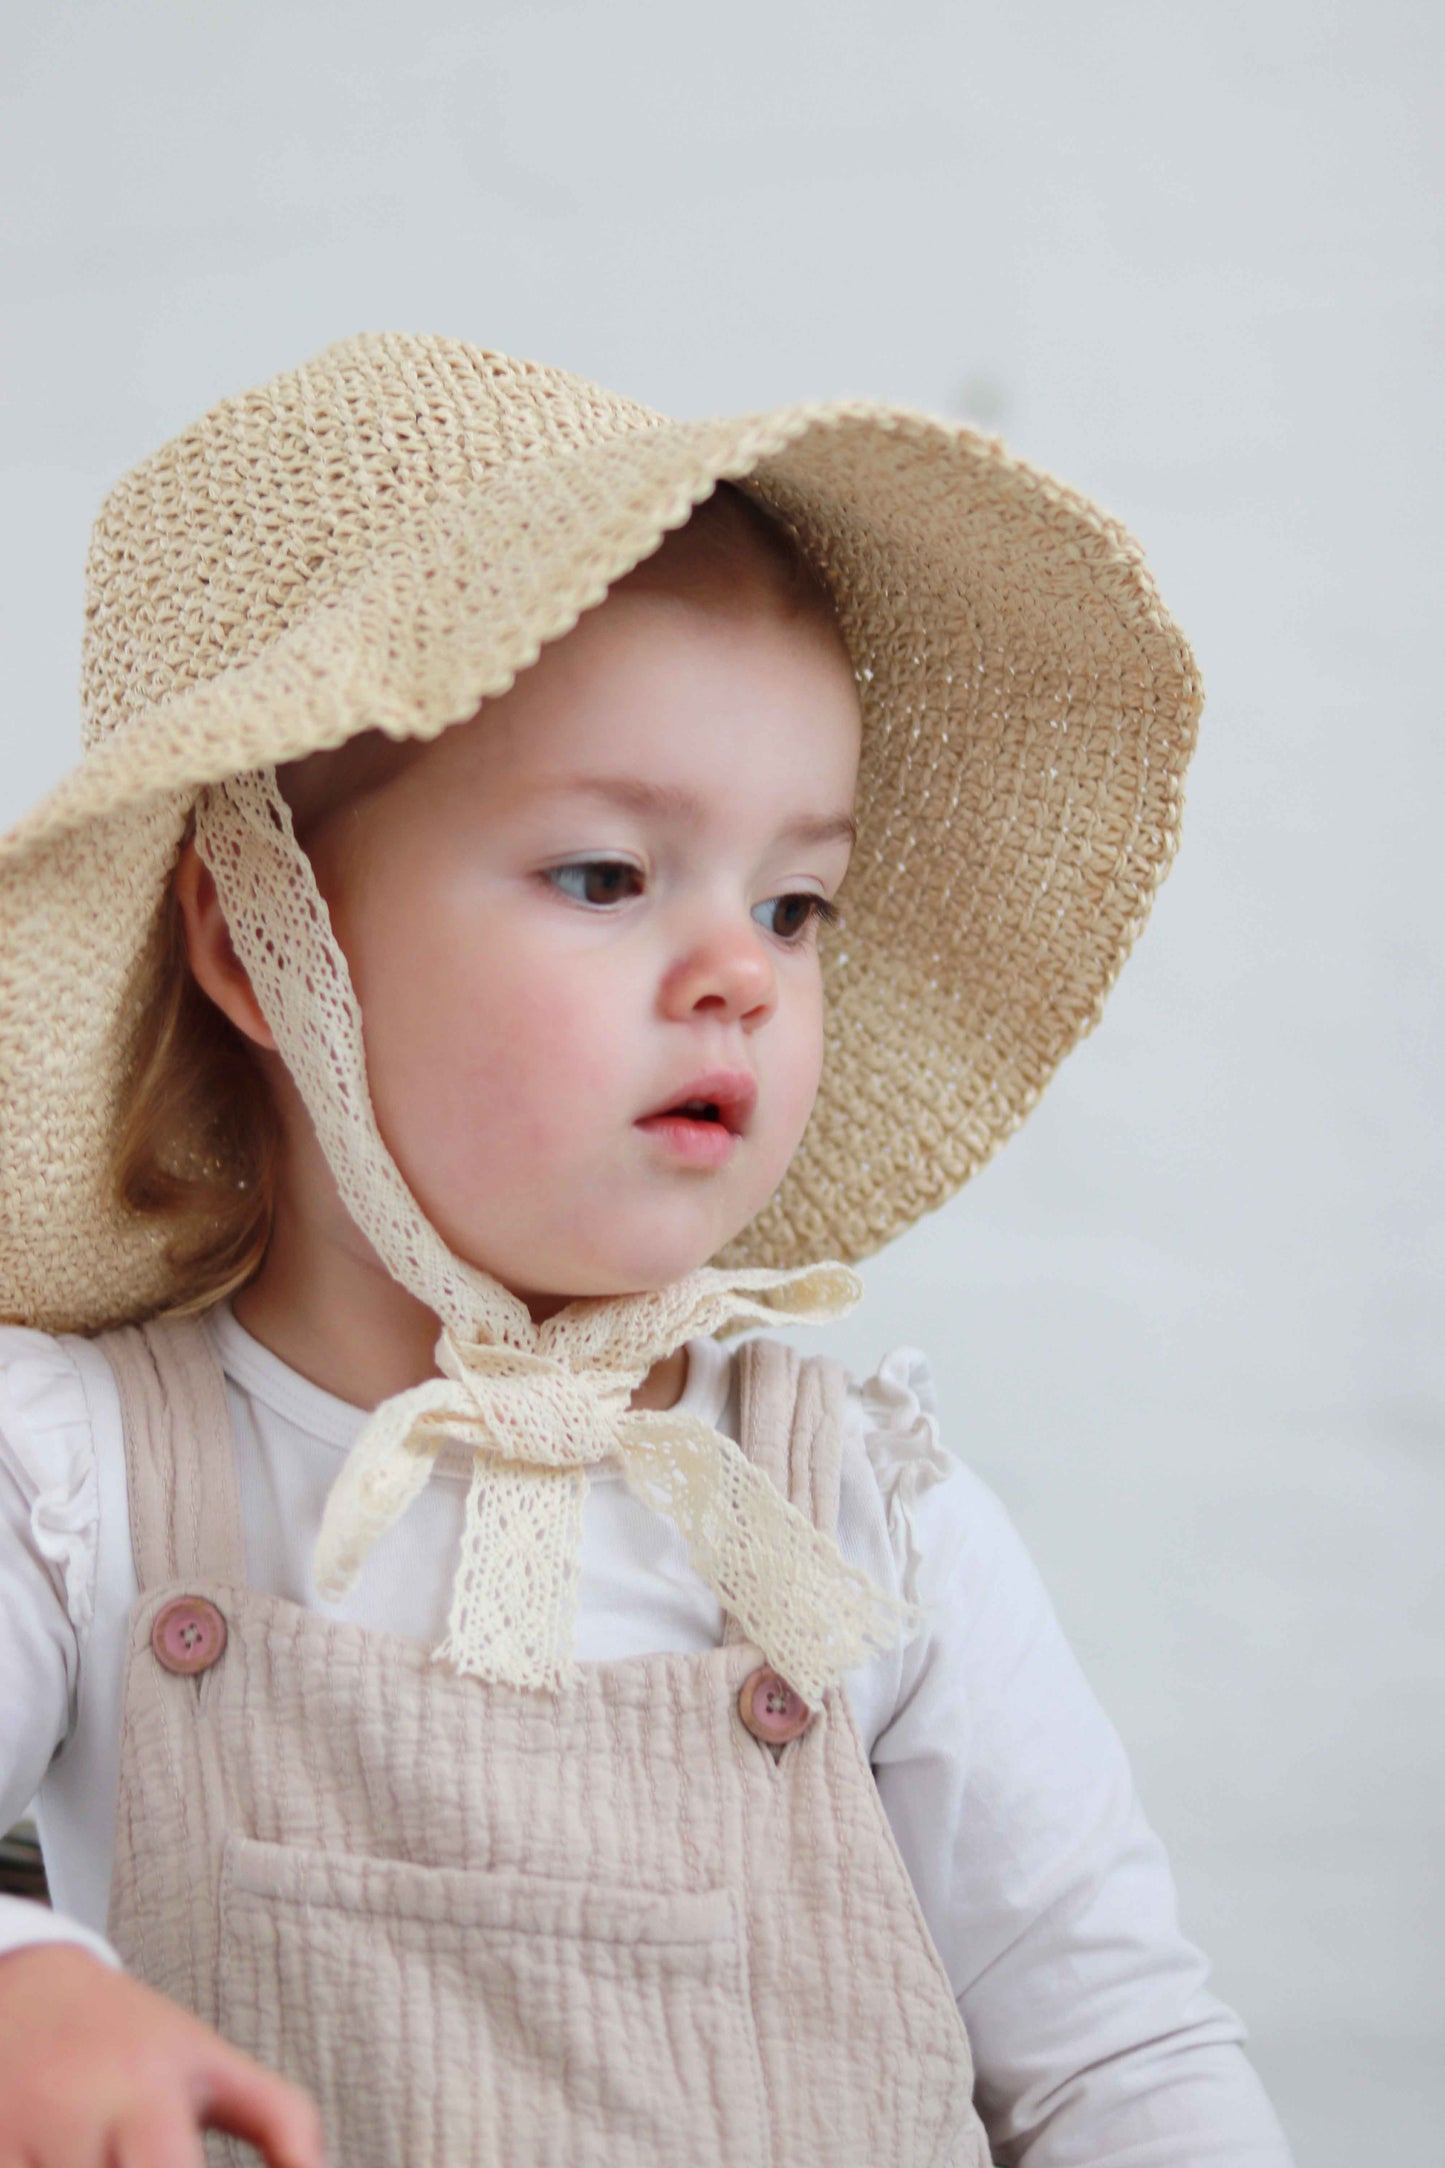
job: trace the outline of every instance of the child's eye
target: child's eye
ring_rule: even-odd
[[[640,881],[641,875],[636,867],[625,861],[605,860],[572,862],[546,870],[544,878],[561,886],[564,893],[575,893],[563,884],[562,876],[581,875],[581,893],[576,899],[595,906],[621,900],[622,892],[616,885],[614,877],[619,874]]]
[[[771,929],[791,945],[802,947],[815,923],[835,925],[841,916],[839,907],[826,898],[809,891],[792,893],[770,900],[759,909],[779,907],[786,916],[791,907],[804,906],[802,917],[783,927],[775,926]]]
[[[545,870],[542,877],[589,906],[597,909],[626,898],[618,877],[640,883],[644,876],[628,861],[600,859],[570,862]],[[758,910],[780,910],[788,922],[768,929],[790,946],[802,947],[815,921],[835,925],[841,916],[838,906],[814,892],[795,892],[770,900]],[[578,885],[569,887],[567,877],[576,877]]]

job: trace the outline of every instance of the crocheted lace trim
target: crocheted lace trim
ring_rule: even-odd
[[[433,1356],[442,1375],[380,1403],[363,1426],[328,1497],[314,1559],[318,1590],[332,1600],[347,1594],[374,1544],[421,1491],[447,1438],[472,1445],[474,1460],[446,1635],[433,1654],[460,1672],[521,1687],[552,1688],[578,1677],[572,1657],[586,1465],[615,1455],[631,1488],[681,1529],[695,1568],[783,1677],[812,1705],[847,1671],[916,1625],[922,1615],[856,1570],[734,1443],[687,1411],[631,1410],[630,1395],[656,1362],[694,1335],[838,1318],[861,1299],[861,1281],[841,1262],[727,1273],[704,1267],[659,1291],[576,1300],[538,1326],[519,1297],[453,1253],[422,1212],[378,1132],[367,1081],[360,1006],[326,906],[270,767],[203,788],[196,804],[196,847],[213,874],[234,947],[310,1116],[344,1204],[391,1274],[443,1321]]]

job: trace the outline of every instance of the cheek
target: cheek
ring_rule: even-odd
[[[618,1032],[621,1020],[610,987],[593,964],[532,954],[514,927],[494,940],[473,919],[449,935],[445,918],[433,913],[425,938],[389,948],[386,970],[373,969],[369,990],[361,993],[379,1122],[384,1101],[391,1124],[410,1134],[420,1125],[423,1150],[429,1128],[438,1147],[449,1137],[486,1131],[501,1149],[561,1151],[626,1083],[606,1031]]]
[[[580,1119],[606,1108],[624,1081],[617,1058],[623,1022],[604,975],[595,968],[560,968],[553,958],[545,971],[526,969],[526,958],[514,958],[511,970],[488,977],[486,1006],[469,1004],[468,1064],[475,1076],[485,1077],[534,1137],[550,1136],[559,1123],[574,1126]]]
[[[789,1067],[787,1094],[796,1144],[806,1126],[816,1099],[825,1055],[823,1002],[821,984],[816,984],[808,1000],[800,1005]]]
[[[757,1140],[772,1165],[774,1177],[779,1179],[805,1132],[816,1100],[823,1057],[823,1016],[821,986],[794,981],[768,1026],[753,1043],[748,1057],[757,1067],[765,1131]]]

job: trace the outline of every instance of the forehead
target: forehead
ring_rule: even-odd
[[[731,770],[744,747],[768,769],[855,756],[861,728],[856,680],[846,651],[832,626],[800,615],[723,606],[649,588],[621,588],[546,649],[509,689],[437,742],[442,760],[542,774],[563,767],[676,782]]]
[[[377,730],[277,770],[301,840],[332,812],[396,783],[407,802],[487,799],[503,814],[587,788],[631,810],[694,825],[709,802],[746,791],[837,811],[851,799],[861,731],[857,688],[850,661],[834,626],[818,617],[749,607],[718,595],[700,599],[642,583],[621,585],[539,656],[507,689],[431,740],[391,740]]]
[[[687,827],[700,827],[706,815],[706,801],[700,793],[685,786],[663,784],[636,775],[607,775],[588,770],[565,776],[547,775],[535,780],[531,796],[544,804],[554,799],[588,798]],[[857,840],[856,824],[850,815],[840,813],[828,815],[803,814],[789,821],[781,832],[782,839],[814,844],[845,840],[852,846]]]

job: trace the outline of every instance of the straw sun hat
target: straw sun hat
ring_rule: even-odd
[[[1094,1023],[1172,857],[1202,694],[1190,648],[1158,598],[1137,543],[1098,507],[972,428],[859,398],[677,422],[572,375],[440,337],[377,333],[340,340],[303,365],[222,402],[118,481],[100,507],[86,566],[82,760],[0,843],[0,1319],[87,1333],[160,1311],[175,1292],[150,1230],[111,1199],[107,1180],[114,1121],[137,1024],[159,965],[164,892],[201,786],[337,745],[365,729],[429,739],[503,690],[724,478],[740,483],[788,525],[830,592],[858,676],[864,719],[856,852],[840,897],[846,922],[824,950],[827,1053],[820,1094],[802,1144],[775,1198],[712,1263],[728,1270],[861,1260],[955,1192],[1024,1118],[1062,1057]]]

